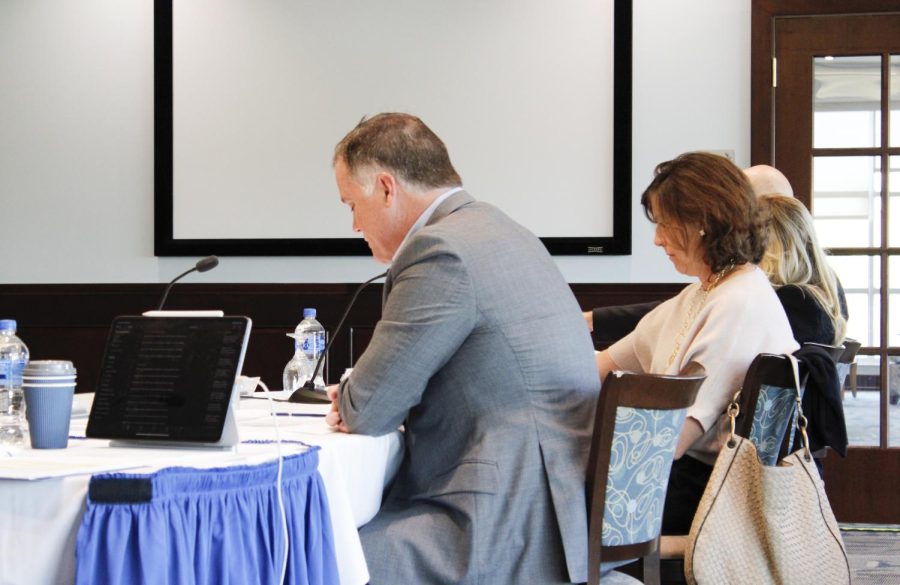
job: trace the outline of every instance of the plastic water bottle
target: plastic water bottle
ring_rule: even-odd
[[[0,444],[14,445],[23,444],[26,426],[24,408],[24,395],[22,387],[22,377],[23,371],[29,360],[29,350],[20,338],[16,336],[17,321],[3,318],[0,322]]]
[[[324,352],[325,344],[325,329],[316,319],[316,310],[312,308],[305,308],[303,312],[304,319],[297,326],[293,334],[287,334],[295,339],[295,353],[284,369],[283,380],[283,390],[293,391],[302,386],[309,380],[313,373],[320,356]],[[324,388],[324,379],[320,370],[315,379],[315,388]]]

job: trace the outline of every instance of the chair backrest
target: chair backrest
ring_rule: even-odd
[[[587,473],[587,492],[589,507],[589,583],[598,583],[601,562],[629,560],[653,553],[657,548],[667,484],[676,445],[689,406],[693,403],[704,376],[682,377],[612,372],[604,381],[597,405]]]
[[[796,408],[797,395],[791,361],[785,355],[763,354],[758,355],[750,365],[741,388],[739,400],[740,411],[736,423],[736,433],[751,440],[756,448],[760,461],[767,465],[776,465],[779,459],[789,453],[792,447],[793,433],[786,433],[797,413]],[[801,394],[803,390],[804,378],[801,374]]]
[[[842,388],[852,365],[856,360],[856,356],[861,346],[860,342],[854,339],[846,338],[843,343],[844,349],[840,356],[835,358],[839,382]]]
[[[850,364],[854,361],[858,352],[861,347],[861,342],[850,338],[846,338],[843,343],[844,349],[840,356],[836,358],[837,362]]]
[[[831,355],[836,363],[847,350],[846,345],[837,345],[837,346],[813,342],[804,342],[803,346],[813,346],[821,348]]]

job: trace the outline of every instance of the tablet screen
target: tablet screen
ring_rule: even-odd
[[[235,381],[240,372],[250,330],[250,319],[246,317],[148,317],[126,316],[113,319],[86,433],[91,438],[208,442],[215,442],[221,436]]]

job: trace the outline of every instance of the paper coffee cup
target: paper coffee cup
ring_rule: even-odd
[[[71,361],[57,360],[37,360],[29,363],[23,373],[23,388],[26,405],[26,415],[32,447],[36,449],[55,449],[67,447],[73,397],[76,384],[76,370]]]

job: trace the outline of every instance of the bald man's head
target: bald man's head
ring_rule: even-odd
[[[776,194],[789,196],[793,197],[793,190],[788,180],[780,171],[773,167],[768,165],[755,165],[744,170],[745,175],[749,181],[754,191],[757,196]]]

